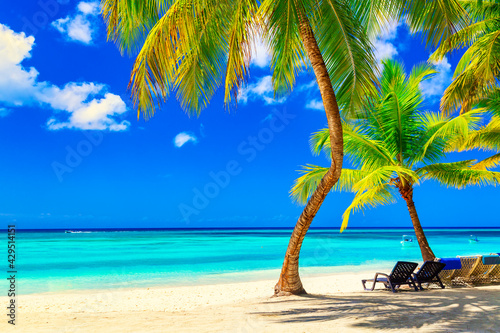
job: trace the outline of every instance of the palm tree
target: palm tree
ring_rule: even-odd
[[[226,104],[235,103],[239,89],[247,78],[252,50],[251,45],[256,35],[263,34],[272,55],[273,84],[277,94],[287,93],[293,88],[296,76],[301,69],[312,67],[320,90],[328,124],[329,143],[331,148],[331,166],[319,183],[298,220],[290,239],[279,280],[275,288],[276,295],[305,293],[298,273],[298,262],[301,245],[307,231],[327,194],[340,177],[343,160],[343,141],[340,109],[349,112],[359,106],[360,96],[373,91],[375,65],[368,34],[377,31],[389,16],[406,16],[413,28],[422,30],[432,44],[449,36],[463,25],[463,11],[456,0],[422,1],[418,0],[358,0],[354,1],[340,0],[234,0],[226,1],[204,0],[146,0],[142,1],[124,0],[102,0],[102,11],[107,27],[108,39],[114,40],[122,51],[134,52],[139,50],[132,72],[130,84],[135,106],[146,118],[155,113],[156,104],[166,99],[173,90],[182,107],[188,112],[198,114],[206,106],[217,89],[224,83]]]
[[[470,24],[449,37],[443,40],[439,47],[430,58],[434,60],[440,60],[447,54],[455,50],[467,47],[466,51],[459,62],[454,72],[453,81],[445,91],[441,101],[441,107],[444,112],[449,113],[459,109],[462,113],[470,110],[476,102],[487,97],[491,89],[497,87],[497,83],[500,76],[500,5],[499,1],[481,0],[461,0],[460,2],[473,20]]]
[[[471,160],[443,163],[438,162],[447,155],[443,152],[449,141],[470,137],[469,132],[476,134],[485,110],[478,109],[453,118],[421,110],[423,100],[419,84],[435,72],[426,65],[415,66],[409,76],[405,73],[403,65],[394,61],[386,61],[380,80],[378,91],[365,99],[365,114],[357,119],[344,123],[344,150],[353,164],[353,169],[344,168],[338,183],[334,186],[333,190],[355,192],[355,197],[343,216],[341,231],[346,228],[352,211],[395,202],[397,193],[405,200],[424,260],[433,260],[435,256],[427,241],[418,216],[413,199],[414,186],[425,180],[432,179],[444,185],[459,188],[469,185],[491,184],[495,185],[500,183],[500,173],[487,170],[497,165],[499,158],[495,157],[481,161]],[[318,181],[328,169],[308,164],[303,171],[303,175],[297,179],[291,193],[297,201],[304,202],[317,185]],[[326,130],[322,130],[312,135],[311,144],[314,153],[329,151],[328,134]]]

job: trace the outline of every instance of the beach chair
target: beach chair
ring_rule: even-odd
[[[480,255],[470,256],[458,256],[458,258],[448,258],[440,259],[440,261],[446,264],[445,268],[439,275],[443,282],[449,285],[463,285],[472,287],[474,285],[485,283],[498,282],[500,279],[500,258],[495,254],[487,256]],[[459,264],[455,263],[459,260]]]
[[[453,281],[456,277],[460,275],[462,268],[462,264],[460,258],[439,258],[441,259],[436,259],[437,261],[445,264],[446,265],[444,269],[440,272],[438,276],[439,276],[442,282],[443,282],[449,286],[451,286]]]
[[[442,282],[438,275],[443,269],[446,265],[445,263],[432,261],[426,261],[418,271],[417,273],[413,274],[413,278],[415,282],[422,291],[422,283],[437,283],[444,289],[445,287]]]
[[[490,273],[494,270],[496,266],[495,261],[492,262],[491,259],[495,259],[494,256],[487,256],[477,255],[479,256],[467,257],[460,257],[461,260],[469,260],[472,258],[478,258],[473,261],[470,270],[464,274],[462,278],[466,285],[475,285],[484,283],[488,283],[492,282],[490,277]]]
[[[390,288],[394,294],[397,288],[402,285],[408,285],[412,287],[417,291],[419,291],[412,277],[412,273],[419,264],[412,262],[398,261],[389,275],[382,273],[376,273],[374,279],[368,279],[362,280],[362,284],[364,289],[368,291],[373,291],[377,282],[383,283],[386,288]],[[374,282],[371,288],[366,288],[366,282]]]

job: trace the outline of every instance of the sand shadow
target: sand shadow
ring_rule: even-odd
[[[488,288],[461,289],[433,289],[420,292],[404,292],[393,294],[389,292],[381,291],[340,295],[314,295],[295,296],[271,300],[267,303],[265,311],[252,313],[264,319],[285,323],[330,322],[334,325],[336,320],[343,319],[352,319],[352,328],[393,329],[423,329],[428,328],[435,332],[500,332],[500,296],[497,290],[488,290]],[[277,308],[281,310],[272,311]]]

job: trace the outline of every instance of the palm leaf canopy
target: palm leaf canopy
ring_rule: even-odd
[[[200,0],[196,1],[180,0],[173,1],[159,0],[136,1],[130,0],[103,0],[103,14],[108,30],[108,39],[113,39],[122,50],[132,51],[140,50],[135,61],[130,82],[134,103],[139,111],[147,117],[155,112],[156,104],[167,98],[171,91],[175,91],[182,107],[189,112],[199,113],[207,104],[220,85],[224,84],[227,102],[236,95],[242,81],[248,74],[252,43],[260,27],[256,17],[258,1],[250,0],[219,1],[209,0]]]
[[[296,74],[310,65],[300,37],[300,23],[309,24],[317,41],[337,96],[343,109],[347,110],[359,104],[359,96],[373,90],[375,61],[366,26],[370,20],[381,24],[388,20],[376,1],[314,0],[231,0],[227,1],[205,0],[147,0],[143,1],[125,0],[103,0],[103,15],[107,26],[108,38],[116,42],[121,51],[138,54],[134,64],[130,84],[134,102],[139,112],[147,117],[153,114],[161,102],[174,92],[185,111],[198,113],[207,105],[217,89],[223,85],[226,104],[236,103],[239,90],[247,77],[254,43],[259,36],[263,37],[272,56],[273,83],[277,94],[289,92],[294,87]]]
[[[428,179],[433,179],[445,185],[460,188],[469,185],[494,185],[500,182],[500,173],[489,170],[499,164],[500,156],[496,155],[479,162],[475,160],[449,163],[440,163],[454,142],[465,141],[479,133],[487,131],[480,125],[486,112],[483,108],[454,117],[448,117],[441,114],[423,111],[423,99],[419,86],[421,82],[435,73],[427,64],[416,66],[408,76],[405,72],[403,65],[395,61],[385,61],[377,91],[364,99],[364,113],[356,119],[345,121],[343,125],[344,141],[344,150],[353,168],[343,170],[337,186],[332,190],[355,192],[355,198],[343,216],[342,230],[346,227],[352,211],[394,202],[400,186],[412,186]],[[318,181],[328,169],[313,165],[307,165],[291,190],[292,197],[299,202],[304,203],[317,185]],[[313,134],[311,140],[311,148],[315,155],[323,151],[329,155],[328,129],[323,129]]]
[[[342,110],[351,112],[360,106],[360,96],[373,92],[376,70],[375,61],[369,37],[377,33],[391,20],[405,18],[413,31],[422,31],[428,43],[434,45],[440,40],[450,36],[464,25],[464,11],[456,0],[385,0],[381,1],[371,0],[230,0],[226,1],[206,0],[102,0],[102,12],[107,27],[108,39],[115,41],[122,52],[138,53],[132,72],[130,84],[135,107],[146,117],[154,114],[159,105],[174,91],[181,105],[186,111],[198,114],[207,105],[217,89],[224,86],[226,105],[237,102],[238,92],[247,77],[253,49],[252,45],[259,36],[263,36],[272,56],[273,82],[276,94],[287,93],[294,87],[297,74],[310,64],[300,37],[300,24],[309,25],[317,41]]]
[[[463,48],[468,48],[456,67],[451,85],[446,90],[441,101],[441,110],[447,114],[459,109],[463,113],[471,110],[474,104],[488,96],[489,92],[497,86],[497,81],[500,74],[500,3],[496,1],[465,0],[460,2],[473,21],[468,25],[443,41],[431,57],[434,60],[440,60],[451,51]]]

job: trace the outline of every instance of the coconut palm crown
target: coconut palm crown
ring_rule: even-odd
[[[456,147],[472,147],[472,143],[465,144],[480,133],[487,131],[481,125],[485,111],[481,109],[476,109],[464,114],[451,118],[437,113],[422,111],[423,98],[419,86],[421,82],[436,72],[427,65],[415,66],[408,76],[402,64],[395,61],[385,61],[377,93],[366,98],[364,112],[359,118],[343,123],[344,150],[354,168],[344,168],[338,182],[331,190],[355,192],[355,197],[343,216],[342,231],[346,228],[352,212],[395,202],[398,194],[405,198],[424,260],[433,260],[435,256],[430,247],[421,226],[413,200],[413,188],[424,180],[433,179],[444,185],[459,188],[469,185],[497,185],[500,181],[500,172],[488,170],[498,165],[499,160],[497,156],[482,161],[468,160],[453,162],[440,162],[446,155],[445,149],[450,150],[451,143],[455,143]],[[292,196],[299,202],[305,202],[327,169],[319,166],[307,165],[302,171],[303,175],[297,179],[291,191]],[[327,130],[322,130],[312,135],[311,142],[312,151],[316,154],[329,150]]]

